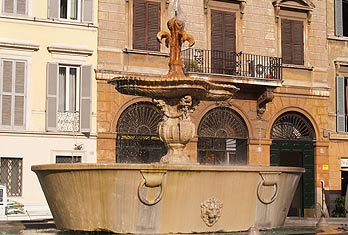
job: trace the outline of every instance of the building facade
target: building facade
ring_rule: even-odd
[[[329,212],[333,210],[333,203],[338,194],[345,194],[347,176],[343,168],[347,159],[347,111],[346,100],[347,56],[345,14],[348,8],[345,0],[316,1],[308,0],[180,0],[178,15],[185,21],[186,31],[194,36],[196,43],[194,48],[182,50],[184,69],[188,76],[202,76],[216,81],[232,80],[240,90],[233,98],[225,102],[201,102],[191,116],[197,128],[194,140],[187,146],[192,162],[221,165],[263,165],[298,166],[306,169],[289,212],[292,216],[320,216],[323,183],[326,190]],[[156,33],[161,30],[167,30],[166,23],[174,14],[173,1],[163,0],[99,0],[98,67],[96,71],[98,104],[98,131],[97,150],[99,162],[115,162],[144,163],[157,161],[166,152],[157,134],[157,124],[163,119],[160,110],[147,98],[121,95],[107,82],[115,76],[165,75],[168,70],[168,49],[156,42]]]
[[[329,58],[328,65],[328,84],[331,89],[331,93],[329,102],[336,105],[330,105],[328,115],[329,122],[328,130],[330,143],[329,150],[330,167],[335,170],[331,176],[332,182],[338,190],[333,193],[337,196],[344,196],[347,189],[348,175],[348,158],[347,149],[348,145],[347,126],[347,109],[347,93],[348,59],[347,43],[348,41],[348,2],[344,0],[334,0],[330,1],[327,1],[327,34]]]
[[[95,0],[7,0],[0,2],[0,26],[2,30],[0,41],[0,175],[0,184],[6,185],[8,198],[24,204],[27,208],[45,205],[45,199],[35,173],[31,171],[31,165],[65,162],[96,162],[96,89],[95,72],[97,61],[97,20],[98,4]]]

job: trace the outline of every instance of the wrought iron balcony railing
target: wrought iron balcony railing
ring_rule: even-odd
[[[58,112],[57,115],[57,131],[66,132],[78,132],[79,130],[80,116],[78,111],[74,112],[66,111],[62,112]]]
[[[189,72],[221,74],[238,76],[255,78],[266,79],[282,80],[282,63],[281,58],[277,57],[263,56],[238,52],[208,50],[191,48],[182,51],[182,57],[185,72]]]

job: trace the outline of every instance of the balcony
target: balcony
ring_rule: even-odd
[[[64,132],[78,132],[79,130],[80,117],[79,112],[75,111],[75,112],[64,111],[62,112],[58,112],[57,115],[57,131]]]
[[[237,95],[239,99],[257,100],[257,114],[260,118],[266,109],[266,104],[272,101],[274,96],[273,91],[276,87],[282,86],[282,60],[278,57],[274,57],[249,54],[241,52],[206,50],[202,49],[190,48],[182,51],[183,67],[184,72],[189,76],[204,76],[208,79],[215,80],[223,82],[227,80],[233,82],[240,90]]]
[[[185,73],[195,73],[215,75],[225,75],[228,77],[241,79],[248,83],[252,79],[256,80],[262,83],[262,80],[269,81],[274,83],[275,87],[281,85],[282,75],[282,65],[281,58],[277,57],[263,56],[238,52],[220,51],[216,51],[192,48],[190,48],[182,51],[182,55]]]

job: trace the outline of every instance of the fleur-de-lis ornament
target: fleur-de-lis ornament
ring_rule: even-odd
[[[195,42],[192,35],[187,34],[184,30],[185,23],[176,16],[175,16],[167,22],[168,30],[169,28],[170,33],[165,31],[161,31],[157,34],[157,38],[160,43],[162,43],[162,40],[165,39],[165,45],[170,48],[170,52],[169,67],[168,77],[175,77],[179,78],[184,76],[182,68],[181,49],[182,45],[186,40],[189,44],[189,48],[193,46]]]

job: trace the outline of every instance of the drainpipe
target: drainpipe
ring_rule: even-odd
[[[321,211],[321,215],[319,220],[317,224],[316,225],[316,229],[319,231],[326,231],[328,227],[328,224],[325,218],[325,206],[324,208],[325,202],[325,190],[324,186],[325,184],[324,180],[321,180],[322,196]]]
[[[325,201],[325,187],[324,189],[325,184],[324,180],[321,180],[322,193],[322,197],[321,210],[321,217],[325,217],[325,207],[324,209]]]

